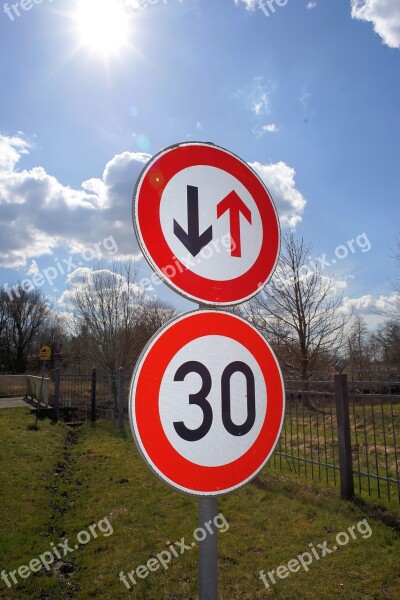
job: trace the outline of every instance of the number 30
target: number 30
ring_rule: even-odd
[[[222,421],[225,428],[228,433],[235,436],[241,436],[247,434],[252,428],[255,422],[256,415],[255,408],[255,384],[254,375],[250,367],[245,363],[241,361],[234,361],[227,366],[222,373],[221,382]],[[172,423],[178,435],[183,439],[187,441],[197,441],[203,438],[209,431],[212,425],[213,419],[213,411],[207,397],[211,390],[212,384],[211,375],[205,365],[197,361],[188,361],[180,366],[174,375],[174,381],[183,381],[188,374],[192,372],[199,374],[202,380],[202,385],[200,390],[194,394],[189,394],[189,404],[193,404],[199,406],[203,412],[203,423],[196,429],[190,429],[181,421]],[[247,417],[244,423],[240,425],[235,424],[232,420],[231,411],[231,378],[234,373],[242,373],[246,379],[247,393]]]

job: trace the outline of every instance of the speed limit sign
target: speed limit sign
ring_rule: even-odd
[[[200,310],[182,315],[171,321],[150,340],[141,355],[132,378],[129,403],[130,422],[135,442],[146,463],[162,480],[177,489],[197,496],[218,495],[237,489],[255,477],[268,460],[279,438],[284,415],[284,387],[279,365],[269,344],[255,328],[241,318],[225,312]]]

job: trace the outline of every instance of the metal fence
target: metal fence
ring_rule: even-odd
[[[301,476],[340,487],[342,496],[349,497],[357,493],[400,502],[400,382],[396,372],[364,373],[351,373],[306,381],[287,378],[285,383],[286,397],[286,413],[281,435],[270,463],[272,467],[293,472]],[[127,414],[129,380],[120,368],[119,373],[113,375],[100,373],[93,369],[90,373],[69,375],[58,370],[50,373],[49,402],[54,408],[55,416],[72,425],[99,418],[119,419],[119,427],[124,427]],[[16,379],[0,380],[0,393],[23,396],[26,377]]]
[[[74,375],[61,373],[59,369],[54,372],[54,406],[58,417],[70,424],[78,424],[88,420],[94,421],[98,418],[114,419],[126,413],[125,406],[127,399],[125,392],[125,383],[122,369],[116,374],[107,374],[93,370],[88,374],[82,374]]]
[[[24,396],[25,392],[26,382],[26,375],[16,375],[0,374],[0,397],[4,397],[8,398],[15,397]]]
[[[400,382],[392,376],[384,380],[381,373],[364,380],[359,379],[353,374],[308,381],[288,379],[285,384],[286,394],[286,414],[281,436],[272,459],[274,467],[291,470],[299,475],[340,487],[342,496],[346,498],[358,493],[400,502],[400,483],[399,479],[400,463]],[[119,426],[124,426],[127,413],[128,393],[128,382],[121,369],[118,375],[106,376],[93,370],[90,375],[66,376],[59,374],[59,409],[63,419],[71,423],[98,418],[119,418]]]
[[[286,381],[286,414],[282,433],[273,457],[273,465],[283,470],[288,469],[300,475],[329,484],[340,485],[343,497],[351,496],[353,491],[400,502],[400,483],[399,479],[400,463],[400,382],[392,380],[359,380],[337,375],[334,380],[316,381]]]

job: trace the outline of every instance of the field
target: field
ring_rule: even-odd
[[[364,475],[354,475],[355,493],[364,493],[382,502],[390,501],[394,504],[400,501],[399,471],[400,467],[400,405],[389,402],[384,403],[381,399],[375,405],[368,401],[368,396],[364,396],[363,401],[350,401],[350,428],[353,470]],[[274,456],[274,465],[284,471],[288,470],[311,479],[340,487],[337,421],[334,399],[330,398],[314,402],[311,409],[300,401],[287,401],[285,422],[277,449],[279,453]]]
[[[27,598],[43,600],[110,599],[136,598],[142,600],[188,600],[197,598],[197,543],[191,544],[197,524],[197,500],[171,490],[150,473],[135,450],[129,430],[120,432],[113,421],[100,421],[75,430],[45,420],[37,422],[27,409],[8,409],[0,411],[0,442],[1,464],[0,503],[1,523],[0,527],[1,569],[8,573],[16,570],[17,584],[0,579],[0,598],[10,600]],[[327,600],[333,597],[349,600],[399,600],[400,509],[396,502],[379,507],[372,499],[363,498],[350,502],[341,501],[337,489],[327,488],[316,482],[293,476],[289,470],[275,470],[272,463],[259,477],[239,491],[219,498],[219,599],[224,600],[249,600],[261,598],[275,598],[285,600]],[[129,591],[118,576],[135,570],[183,538],[189,547],[170,561],[142,579],[135,574],[135,585],[128,579]],[[57,547],[62,557],[49,564],[49,570],[42,568],[34,574],[22,569],[23,579],[17,569]],[[306,568],[278,570],[285,578],[278,577],[275,570],[311,550],[310,543],[319,556]],[[260,570],[265,572],[268,589],[260,579]],[[324,546],[337,549],[322,556]],[[72,550],[64,556],[66,538]],[[266,574],[271,571],[275,584]]]

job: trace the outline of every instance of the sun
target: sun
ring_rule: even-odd
[[[74,18],[81,45],[95,52],[102,54],[107,57],[114,54],[118,54],[127,44],[129,31],[128,20],[128,14],[124,8],[123,3],[119,0],[80,0],[74,14]]]

